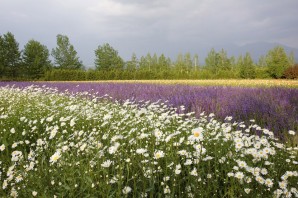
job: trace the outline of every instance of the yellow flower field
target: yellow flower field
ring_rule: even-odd
[[[86,82],[91,83],[89,82],[98,83],[109,83],[113,82],[114,83],[140,83],[161,84],[177,84],[188,85],[209,86],[225,86],[246,87],[281,87],[294,88],[298,88],[298,80],[275,79],[274,79],[219,79],[215,80],[116,80],[94,81],[79,81],[82,82]],[[77,81],[70,81],[73,82],[79,82]]]

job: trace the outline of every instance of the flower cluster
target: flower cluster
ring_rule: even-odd
[[[56,89],[45,87],[30,86],[23,89],[11,87],[0,87],[0,197],[22,197],[27,196],[56,197],[72,197],[81,196],[104,197],[108,196],[115,197],[131,196],[138,197],[222,197],[258,196],[269,197],[298,197],[297,187],[298,177],[297,169],[298,165],[298,148],[288,146],[277,139],[272,132],[255,124],[253,119],[249,125],[233,121],[233,117],[227,117],[224,122],[217,121],[214,114],[205,115],[203,112],[198,119],[190,113],[177,113],[177,109],[168,106],[166,102],[159,102],[142,101],[137,103],[128,100],[120,102],[114,101],[108,96],[98,97],[87,92],[75,94],[69,92],[59,93]],[[295,132],[290,130],[289,135],[295,136]]]

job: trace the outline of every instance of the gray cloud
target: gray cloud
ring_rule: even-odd
[[[252,0],[248,1],[230,0],[138,0],[31,0],[0,0],[0,35],[10,31],[14,34],[22,47],[28,40],[33,38],[48,46],[50,50],[56,45],[56,34],[64,34],[68,36],[85,64],[92,65],[94,58],[94,51],[98,45],[108,42],[127,60],[134,51],[139,55],[144,55],[148,52],[164,53],[171,57],[180,52],[187,52],[198,53],[202,57],[214,46],[238,45],[256,42],[275,42],[298,48],[298,19],[297,15],[298,1],[294,0],[266,0],[262,1]]]

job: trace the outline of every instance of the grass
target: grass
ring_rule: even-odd
[[[193,117],[192,113],[183,113],[184,109],[180,107],[181,113],[177,114],[175,109],[169,107],[163,102],[137,104],[127,101],[122,104],[115,102],[111,102],[111,98],[94,96],[90,98],[90,94],[86,92],[73,95],[61,93],[52,88],[31,86],[20,89],[8,87],[0,87],[0,168],[1,174],[0,183],[1,187],[0,196],[24,197],[28,196],[47,197],[198,197],[247,197],[298,196],[297,186],[298,178],[297,166],[298,162],[297,147],[293,147],[292,140],[298,136],[294,131],[289,131],[287,145],[276,139],[271,131],[261,128],[252,121],[249,125],[236,122],[231,117],[227,117],[224,122],[217,121],[213,114],[203,115],[198,118]]]

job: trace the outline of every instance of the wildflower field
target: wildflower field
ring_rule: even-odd
[[[71,82],[80,83],[114,83],[132,83],[143,84],[174,85],[185,85],[206,86],[223,86],[244,87],[279,87],[294,88],[298,88],[298,80],[276,79],[221,79],[211,79],[209,80],[206,79],[202,80],[114,80],[92,81],[73,81]],[[57,82],[61,82],[62,81],[55,81]]]
[[[213,87],[201,87],[181,85],[168,85],[108,83],[64,83],[0,82],[0,197],[154,197],[298,197],[298,152],[297,141],[298,89],[277,87],[271,88]]]

